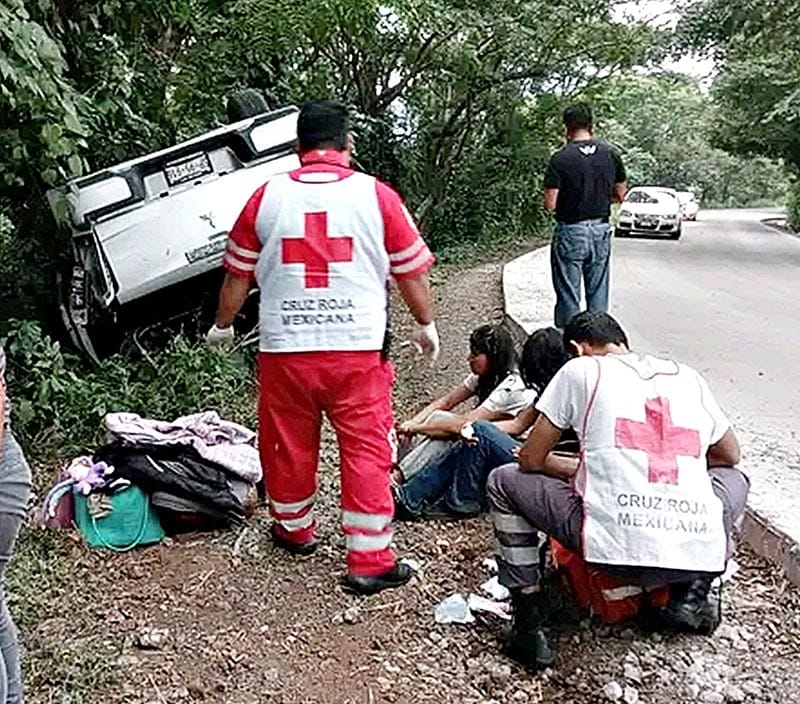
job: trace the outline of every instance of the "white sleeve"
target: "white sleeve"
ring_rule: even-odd
[[[712,429],[709,441],[710,446],[717,443],[731,427],[731,424],[714,397],[705,379],[698,372],[696,374],[701,394],[701,403],[711,419],[712,423]]]
[[[469,373],[462,382],[465,388],[473,394],[477,392],[479,381],[479,376],[473,373]]]
[[[519,374],[514,373],[506,377],[479,406],[493,413],[514,416],[534,402],[536,395],[536,391],[525,387]]]
[[[577,430],[581,427],[582,419],[588,404],[588,380],[590,372],[594,371],[594,377],[596,377],[596,362],[592,361],[590,357],[579,357],[568,362],[559,370],[540,396],[535,406],[536,410],[547,417],[554,425],[563,430],[569,428]]]

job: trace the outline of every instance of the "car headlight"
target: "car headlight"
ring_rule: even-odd
[[[632,217],[632,212],[624,209],[620,211],[619,216],[620,217],[628,218]]]

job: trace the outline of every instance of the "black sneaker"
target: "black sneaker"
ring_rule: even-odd
[[[277,532],[275,524],[270,525],[270,533],[273,544],[278,547],[294,555],[303,556],[308,556],[312,554],[317,550],[318,544],[316,538],[303,543],[296,543],[288,540]]]
[[[710,598],[710,594],[713,577],[697,579],[686,585],[676,586],[675,593],[661,613],[664,625],[677,631],[707,635],[711,634],[719,625],[721,621],[721,605],[717,600]]]
[[[399,587],[407,583],[414,572],[407,564],[401,563],[396,563],[394,567],[388,571],[382,574],[370,577],[356,576],[350,574],[346,575],[344,582],[347,589],[363,595],[368,595],[375,594],[386,589]]]
[[[394,520],[404,522],[408,522],[415,521],[420,519],[420,514],[410,509],[405,503],[402,496],[402,492],[401,488],[395,485],[391,485],[391,491],[394,502]]]

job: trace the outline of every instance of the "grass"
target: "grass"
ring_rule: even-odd
[[[90,365],[49,338],[35,321],[12,321],[5,332],[5,347],[9,355],[9,381],[12,392],[14,430],[34,468],[35,485],[41,492],[54,480],[63,461],[97,446],[103,440],[102,417],[110,411],[132,411],[164,419],[211,408],[250,427],[256,427],[256,386],[252,353],[220,354],[178,335],[147,359],[133,350],[114,355],[98,366]],[[126,670],[117,664],[121,646],[98,621],[93,611],[93,591],[113,581],[90,572],[90,567],[102,570],[105,563],[91,559],[67,535],[28,527],[22,531],[6,579],[11,611],[22,633],[26,653],[23,666],[28,702],[37,703],[88,704],[102,701],[103,692],[120,681]],[[464,265],[509,259],[542,243],[542,238],[497,237],[493,240],[452,246],[436,252],[441,266],[433,272],[434,285]]]
[[[23,654],[23,676],[28,702],[79,704],[98,701],[92,694],[119,681],[120,673],[113,663],[119,649],[109,637],[99,635],[90,618],[92,602],[91,586],[81,576],[73,542],[65,534],[26,527],[18,540],[6,580],[9,607],[22,636]]]

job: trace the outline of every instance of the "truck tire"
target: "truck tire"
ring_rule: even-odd
[[[232,123],[240,121],[269,111],[269,106],[261,92],[254,89],[245,89],[235,93],[228,98],[226,107],[228,120]]]

